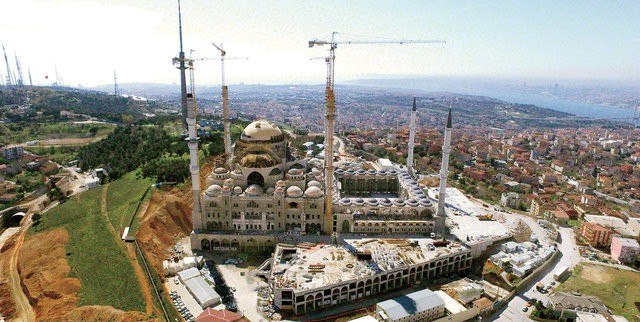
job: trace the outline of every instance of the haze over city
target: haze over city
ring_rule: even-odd
[[[516,2],[490,1],[294,1],[187,1],[182,3],[185,53],[194,48],[196,57],[215,57],[218,53],[209,43],[223,43],[231,56],[247,56],[251,60],[230,62],[228,66],[228,82],[278,84],[323,82],[324,63],[309,58],[326,56],[326,50],[320,48],[308,49],[307,42],[315,38],[328,39],[331,32],[337,31],[339,40],[422,39],[444,39],[448,44],[363,46],[350,46],[338,49],[336,82],[365,78],[375,78],[429,76],[569,80],[591,79],[636,82],[640,73],[640,62],[636,59],[640,48],[640,5],[632,1],[611,2],[557,1]],[[117,71],[120,83],[174,83],[180,79],[169,61],[178,53],[176,1],[4,1],[0,4],[6,13],[0,23],[0,39],[12,57],[15,50],[25,68],[32,70],[34,84],[46,84],[54,78],[55,65],[65,84],[89,86],[112,83],[113,70]],[[197,75],[200,84],[218,84],[218,64],[210,61],[199,63]]]

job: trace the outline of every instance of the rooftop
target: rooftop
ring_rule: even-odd
[[[439,306],[445,306],[445,301],[432,291],[428,289],[424,289],[410,294],[381,302],[377,304],[377,305],[384,310],[391,320],[398,320],[411,315]]]
[[[344,246],[306,244],[293,245],[279,244],[276,248],[271,278],[275,278],[276,288],[310,289],[374,275],[379,273],[410,265],[428,262],[436,258],[467,251],[466,247],[454,241],[439,247],[433,246],[434,240],[426,238],[414,239],[375,239],[367,238],[355,240],[344,240],[348,244]]]

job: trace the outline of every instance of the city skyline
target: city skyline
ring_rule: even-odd
[[[367,78],[412,77],[459,77],[573,79],[594,79],[620,81],[637,81],[640,65],[635,58],[640,48],[640,25],[634,18],[640,14],[640,5],[632,2],[611,3],[555,2],[545,1],[531,3],[416,1],[388,2],[327,2],[322,4],[306,1],[291,3],[276,1],[260,2],[254,1],[211,3],[204,1],[182,1],[185,53],[194,48],[194,57],[217,57],[217,52],[210,42],[224,43],[229,56],[247,56],[251,60],[229,62],[226,67],[228,83],[269,84],[321,84],[324,80],[325,67],[322,60],[311,60],[326,55],[326,48],[308,48],[307,42],[315,38],[328,39],[332,31],[338,31],[340,40],[425,39],[445,39],[447,45],[427,44],[341,46],[336,53],[336,82]],[[43,85],[55,80],[55,65],[67,86],[92,86],[113,83],[113,70],[117,71],[119,82],[179,83],[179,75],[170,60],[178,54],[177,1],[109,1],[25,1],[17,3],[1,2],[14,13],[0,22],[0,42],[6,46],[12,69],[14,53],[20,58],[25,78],[27,69],[31,70],[34,84]],[[214,61],[197,63],[196,81],[201,85],[219,84],[219,64]],[[6,77],[4,65],[0,74]]]

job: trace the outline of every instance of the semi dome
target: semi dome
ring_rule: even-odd
[[[318,198],[323,196],[323,193],[321,189],[315,186],[311,186],[307,188],[305,192],[305,196],[311,198]]]
[[[308,182],[307,186],[310,187],[314,187],[321,188],[322,186],[323,185],[319,182],[315,180],[312,180]]]
[[[226,169],[222,167],[219,167],[214,170],[215,175],[216,174],[223,174],[227,173],[227,170]]]
[[[253,122],[246,127],[241,134],[241,140],[252,142],[253,141],[269,141],[271,140],[280,141],[284,139],[283,134],[279,127],[272,123],[265,120],[258,120]]]
[[[242,194],[243,191],[241,187],[240,186],[236,186],[233,191],[234,193],[234,194],[238,195]]]
[[[221,187],[218,185],[215,184],[210,186],[206,189],[205,193],[207,196],[212,197],[217,196],[222,191],[222,187]]]
[[[303,193],[302,189],[297,186],[292,186],[288,188],[286,192],[288,197],[297,198],[302,196],[303,194]]]

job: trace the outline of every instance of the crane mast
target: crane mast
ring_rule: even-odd
[[[337,32],[333,32],[330,41],[314,39],[308,42],[309,48],[316,46],[330,45],[329,52],[329,56],[325,58],[327,69],[325,99],[326,114],[325,115],[325,158],[324,162],[325,180],[325,210],[324,233],[328,234],[332,234],[337,241],[337,223],[334,217],[332,208],[333,196],[333,152],[335,109],[334,81],[335,77],[335,50],[339,44],[394,44],[417,43],[447,43],[443,40],[392,40],[370,41],[366,40],[336,41]]]

